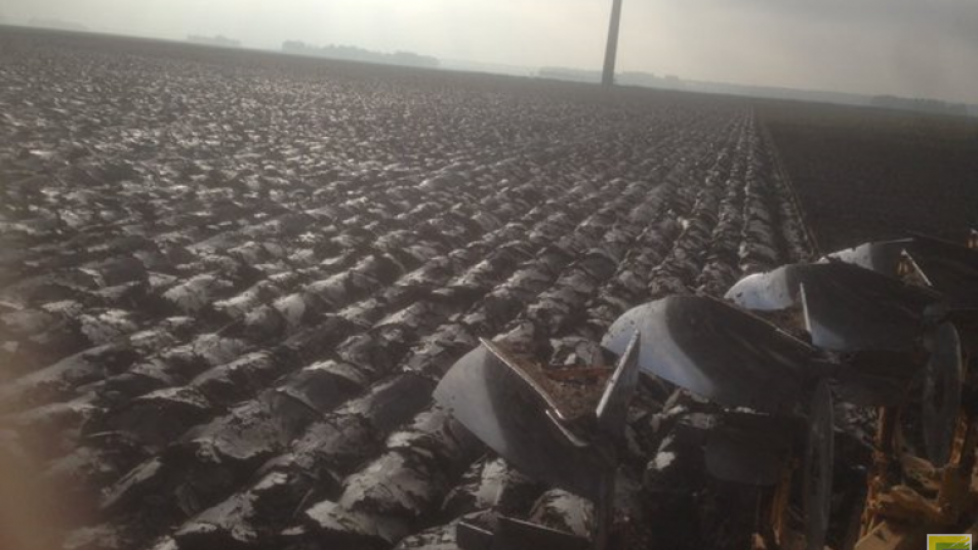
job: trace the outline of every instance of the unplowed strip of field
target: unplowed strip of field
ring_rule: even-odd
[[[785,167],[793,181],[809,224],[815,232],[823,252],[829,252],[866,241],[905,236],[909,232],[931,234],[959,241],[965,238],[968,228],[978,225],[978,122],[974,119],[819,105],[769,103],[759,108],[759,117],[770,130]]]

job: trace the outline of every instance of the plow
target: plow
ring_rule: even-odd
[[[749,518],[750,546],[760,549],[883,549],[922,548],[927,534],[968,532],[978,509],[978,487],[973,483],[978,435],[975,362],[978,350],[978,237],[974,231],[966,244],[920,236],[868,243],[827,255],[815,262],[790,265],[741,278],[721,299],[695,295],[674,295],[635,307],[619,317],[602,337],[600,364],[561,367],[537,364],[503,342],[483,341],[454,365],[435,390],[435,399],[486,446],[526,475],[593,502],[590,534],[570,533],[503,515],[460,520],[456,528],[457,544],[467,550],[518,548],[629,548],[642,513],[628,493],[637,468],[628,448],[629,410],[643,406],[639,396],[648,382],[658,384],[687,399],[682,425],[689,427],[704,475],[748,499],[750,509],[729,511]],[[870,437],[860,462],[836,448],[843,431],[839,410],[860,411]],[[675,456],[662,452],[645,468],[644,483]]]

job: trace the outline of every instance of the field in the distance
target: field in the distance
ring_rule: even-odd
[[[777,161],[780,153],[820,238],[850,212],[820,200],[832,169],[834,127],[800,126],[817,111],[735,99],[363,65],[146,41],[0,28],[0,318],[0,460],[29,471],[20,508],[25,528],[48,543],[73,548],[455,548],[453,523],[458,517],[502,512],[581,532],[587,504],[567,493],[530,482],[486,450],[431,401],[432,389],[446,369],[482,338],[500,338],[555,367],[593,363],[604,328],[631,306],[678,291],[721,294],[742,275],[811,257],[814,249]],[[686,456],[671,436],[694,404],[682,400],[663,410],[671,389],[649,383],[631,420],[626,472],[636,493],[625,534],[632,547],[738,547],[754,514],[746,494],[725,492],[688,471],[697,461],[651,461],[660,451]],[[805,164],[804,148],[814,139],[825,162]],[[860,157],[836,169],[859,168],[866,178],[877,177]]]

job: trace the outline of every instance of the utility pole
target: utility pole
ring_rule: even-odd
[[[614,84],[614,78],[617,50],[621,14],[622,4],[622,0],[613,0],[606,52],[602,80],[603,85],[610,86]]]

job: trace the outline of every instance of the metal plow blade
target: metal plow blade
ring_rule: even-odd
[[[869,350],[912,351],[919,338],[927,313],[941,301],[938,294],[844,263],[790,265],[765,273],[753,275],[741,280],[730,289],[725,297],[744,308],[759,311],[769,311],[803,308],[806,329],[816,347],[833,351],[850,352]]]
[[[904,269],[910,268],[905,253],[906,248],[913,243],[913,239],[898,239],[900,240],[882,241],[866,243],[851,248],[838,251],[827,255],[826,259],[853,265],[891,277],[898,277]]]
[[[978,250],[954,243],[929,237],[917,236],[909,239],[872,242],[829,254],[827,259],[851,264],[895,278],[902,277],[912,273],[918,277],[922,282],[945,295],[952,309],[978,309]]]
[[[711,476],[726,481],[774,488],[767,505],[771,523],[757,532],[781,532],[791,486],[800,485],[803,492],[805,546],[811,550],[825,547],[832,493],[833,437],[832,395],[827,382],[828,371],[816,362],[816,350],[765,321],[727,303],[710,298],[694,296],[673,296],[632,309],[614,322],[602,345],[619,354],[637,333],[644,344],[639,353],[639,366],[645,371],[734,410],[722,410],[713,426],[707,426],[704,454],[706,468]],[[739,407],[755,409],[747,412]]]
[[[615,321],[603,341],[603,347],[621,355],[634,335],[638,334],[644,344],[638,353],[638,364],[642,370],[723,405],[734,407],[742,406],[773,413],[790,411],[799,401],[804,383],[815,376],[810,362],[814,355],[812,348],[757,317],[715,299],[695,296],[673,296],[634,308]]]
[[[617,443],[624,437],[628,408],[637,387],[639,374],[638,363],[641,346],[641,341],[637,332],[626,347],[619,360],[618,366],[607,384],[596,411],[599,429],[604,434],[612,439]]]
[[[527,377],[503,351],[484,340],[482,345],[470,352],[452,367],[435,390],[434,397],[440,403],[468,429],[488,446],[527,475],[593,500],[601,495],[601,475],[612,466],[594,446],[576,437],[564,426],[560,425],[559,413],[552,401],[540,387]]]
[[[613,512],[618,450],[623,444],[628,407],[637,386],[638,370],[639,336],[633,335],[605,387],[593,416],[591,429],[584,433],[574,433],[568,425],[550,395],[523,371],[517,359],[498,346],[486,341],[455,364],[435,390],[435,398],[478,438],[525,474],[592,500],[595,505],[595,530],[590,546],[597,549],[606,548],[614,516]],[[582,538],[511,518],[499,517],[496,527],[489,529],[464,522],[459,524],[457,531],[460,546],[467,550],[515,548],[588,548],[589,542]]]
[[[926,237],[916,237],[908,250],[910,257],[933,288],[945,295],[952,309],[978,309],[978,251],[953,243]]]

